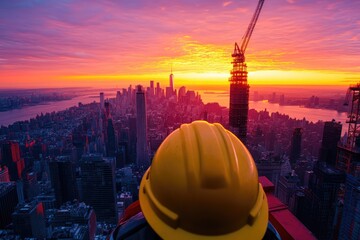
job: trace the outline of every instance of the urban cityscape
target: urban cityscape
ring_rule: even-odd
[[[78,7],[84,7],[84,1],[79,0],[69,3],[65,1],[54,9],[47,3],[28,0],[27,4],[5,2],[0,4],[0,11],[5,17],[0,17],[0,29],[6,30],[0,37],[0,70],[5,69],[0,79],[0,239],[8,240],[27,239],[123,239],[118,231],[128,220],[129,211],[139,199],[143,176],[150,167],[157,152],[164,142],[183,125],[199,120],[211,123],[219,123],[238,138],[248,150],[257,168],[259,182],[265,192],[268,208],[268,220],[278,237],[269,239],[360,239],[360,91],[360,74],[353,69],[353,75],[344,75],[343,79],[352,79],[344,83],[334,82],[328,86],[321,87],[322,81],[313,86],[299,80],[299,85],[289,86],[288,82],[257,86],[252,79],[252,70],[263,67],[268,70],[265,61],[258,66],[250,59],[257,56],[252,49],[248,54],[247,49],[261,40],[251,41],[257,35],[257,29],[272,24],[258,25],[269,17],[270,1],[258,0],[256,5],[219,0],[222,9],[237,5],[237,10],[248,18],[242,22],[244,35],[240,42],[231,43],[233,48],[227,55],[227,74],[220,88],[215,81],[200,87],[193,78],[186,80],[185,64],[195,64],[190,61],[161,62],[166,67],[145,77],[139,73],[121,82],[121,74],[115,77],[96,72],[97,64],[91,65],[95,72],[84,76],[76,75],[70,64],[58,62],[70,71],[52,83],[33,81],[33,85],[20,79],[29,74],[29,79],[37,77],[41,79],[48,77],[37,62],[52,63],[37,56],[19,60],[20,66],[15,63],[16,59],[7,56],[19,54],[13,45],[12,32],[1,24],[1,19],[13,19],[4,12],[17,12],[31,10],[30,17],[37,11],[65,12]],[[65,24],[82,28],[77,18],[66,21],[50,14],[47,24],[67,30]],[[280,1],[274,4],[286,5],[286,9],[308,9],[306,3],[294,0]],[[149,7],[145,1],[136,2],[135,6],[129,3],[119,6],[130,12]],[[360,5],[343,1],[326,7],[328,12],[345,5],[349,9]],[[84,58],[86,53],[79,50],[74,56],[67,53],[58,60]],[[35,73],[28,72],[27,68],[18,76],[15,71],[28,61],[29,69],[36,68]],[[159,5],[161,13],[167,14],[169,5]],[[112,13],[113,3],[106,3],[103,8]],[[182,1],[176,1],[175,8],[181,8],[187,5]],[[94,87],[91,83],[92,74],[107,80],[94,79]],[[97,17],[96,5],[93,9],[85,8]],[[95,17],[89,23],[96,24],[100,20]],[[360,49],[358,45],[351,45],[353,50]],[[196,6],[206,6],[203,0]],[[213,71],[210,75],[223,76]],[[48,37],[56,33],[49,30]],[[241,4],[246,5],[246,9],[240,8]],[[79,61],[79,70],[84,66]],[[124,19],[130,21],[124,12]],[[110,69],[103,65],[104,71]],[[178,14],[185,14],[182,9]],[[49,56],[56,53],[43,54]]]

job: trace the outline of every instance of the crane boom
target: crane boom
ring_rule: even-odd
[[[249,42],[254,29],[258,19],[263,5],[265,0],[259,0],[258,4],[251,21],[249,25],[245,34],[242,39],[242,44],[240,49],[243,54],[245,54],[246,49]]]

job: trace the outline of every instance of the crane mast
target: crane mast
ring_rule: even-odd
[[[232,55],[233,59],[232,63],[234,68],[231,71],[231,77],[229,78],[230,86],[230,101],[229,120],[230,130],[241,140],[246,143],[247,124],[248,112],[249,90],[249,86],[247,82],[247,66],[245,62],[245,52],[253,32],[258,19],[265,0],[259,0],[257,7],[251,21],[250,22],[246,32],[243,37],[241,47],[235,42],[234,51]]]

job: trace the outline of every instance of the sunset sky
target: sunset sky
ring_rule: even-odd
[[[143,81],[155,80],[166,84],[172,65],[175,78],[175,86],[186,85],[228,85],[229,72],[231,68],[231,56],[235,40],[239,43],[250,21],[258,1],[254,0],[223,1],[219,0],[124,0],[112,1],[102,0],[0,0],[0,88],[92,86],[115,87]],[[246,53],[250,84],[304,84],[345,85],[358,82],[360,78],[360,0],[266,0]]]

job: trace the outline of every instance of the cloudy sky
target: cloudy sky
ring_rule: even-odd
[[[231,68],[231,55],[235,41],[241,43],[241,39],[249,23],[257,4],[257,0],[224,1],[220,0],[84,0],[0,0],[0,88],[23,87],[92,86],[119,86],[123,83],[153,80],[166,82],[172,66],[178,84],[211,84],[228,85],[229,72]],[[246,53],[250,84],[310,84],[343,85],[360,81],[360,0],[266,0]]]

